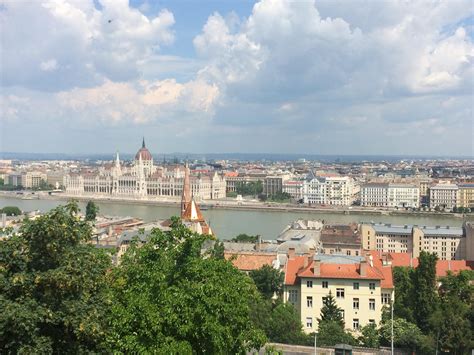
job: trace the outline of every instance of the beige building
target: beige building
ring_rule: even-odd
[[[460,184],[459,183],[458,188],[457,207],[472,208],[470,209],[474,208],[474,183],[463,183],[465,184]]]
[[[304,186],[304,181],[302,180],[287,180],[289,181],[284,181],[282,185],[282,192],[287,193],[294,199],[297,200],[302,200],[303,198]]]
[[[305,181],[303,192],[303,199],[305,203],[320,205],[330,205],[349,206],[354,202],[357,190],[353,179],[347,176],[331,176],[329,177],[313,177]]]
[[[368,324],[380,324],[383,306],[390,303],[394,296],[391,267],[383,265],[374,253],[363,257],[339,255],[289,256],[285,272],[284,301],[294,305],[298,312],[305,332],[310,333],[315,332],[318,328],[318,322],[324,302],[324,298],[331,293],[342,313],[346,328],[356,332],[362,327]]]
[[[397,253],[409,253],[417,258],[422,250],[428,252],[437,254],[439,259],[444,260],[466,259],[467,255],[467,251],[466,247],[467,243],[465,228],[453,227],[448,226],[444,227],[438,226],[434,227],[405,225],[401,226],[386,224],[363,223],[360,227],[362,242],[362,247],[367,250],[375,250],[380,252]]]

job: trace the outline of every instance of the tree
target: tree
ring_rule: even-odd
[[[87,243],[91,236],[91,227],[76,216],[77,205],[71,203],[63,207],[61,205],[35,220],[25,220],[18,234],[14,235],[0,243],[0,318],[0,352],[5,354],[46,353],[80,353],[105,352],[103,340],[106,329],[106,315],[108,307],[106,272],[111,268],[111,258],[102,251]]]
[[[440,308],[429,318],[434,329],[433,335],[436,339],[439,348],[452,354],[464,354],[474,346],[472,325],[469,318],[471,312],[473,292],[473,286],[469,283],[472,279],[472,271],[462,271],[456,275],[450,273],[441,279],[441,285],[439,289],[440,301]]]
[[[264,314],[270,314],[265,318],[262,317],[260,324],[260,328],[264,330],[270,341],[278,343],[307,345],[311,343],[311,337],[304,333],[300,318],[296,310],[291,303],[284,303],[278,302],[274,305],[272,310],[268,313],[268,307],[271,306],[271,302],[267,300],[265,306],[267,310]]]
[[[436,279],[436,271],[437,255],[421,251],[419,258],[419,264],[413,273],[413,312],[416,323],[422,331],[427,332],[430,330],[429,318],[436,310],[438,303]]]
[[[242,233],[230,240],[233,242],[251,243],[255,243],[258,241],[259,235],[250,235],[243,233]]]
[[[367,325],[361,328],[361,336],[359,337],[359,341],[362,346],[372,348],[378,348],[380,344],[380,337],[379,332],[376,325],[374,324],[367,324]]]
[[[397,347],[413,351],[422,354],[433,354],[434,352],[432,339],[429,337],[424,335],[417,325],[409,322],[402,318],[394,319],[394,346]],[[386,322],[382,322],[380,330],[380,335],[381,345],[390,346],[391,342],[391,320]]]
[[[22,214],[22,212],[18,207],[14,206],[7,206],[1,209],[0,208],[0,213],[4,213],[8,216],[17,216]]]
[[[395,292],[396,296],[394,302],[394,316],[398,318],[404,318],[410,322],[414,322],[413,309],[413,301],[412,297],[413,293],[413,281],[412,281],[414,269],[409,267],[393,267],[393,277],[395,288]]]
[[[194,351],[198,353],[240,353],[253,349],[259,349],[266,341],[263,331],[256,329],[251,320],[249,301],[259,297],[257,289],[249,277],[239,271],[228,261],[201,253],[203,242],[209,238],[192,232],[175,218],[170,231],[152,230],[147,243],[140,247],[134,242],[121,259],[121,264],[111,273],[112,311],[110,318],[111,335],[107,336],[112,352],[135,353],[190,353]]]
[[[213,246],[211,250],[211,256],[215,258],[222,259],[226,258],[225,257],[225,248],[223,242],[216,241]]]
[[[272,298],[274,294],[279,295],[282,290],[284,278],[284,274],[280,271],[276,269],[269,265],[263,265],[260,269],[251,271],[250,276],[253,280],[257,288],[264,297],[268,299]]]
[[[86,206],[86,210],[85,219],[88,221],[94,221],[96,218],[99,208],[93,201],[89,201]]]
[[[335,346],[333,345],[344,343],[344,344],[355,345],[356,341],[352,335],[344,330],[344,329],[338,321],[328,320],[324,321],[319,321],[318,331],[317,338],[317,342],[319,346]]]
[[[323,299],[324,305],[321,309],[321,318],[317,322],[331,321],[335,322],[340,325],[343,330],[344,326],[344,321],[342,315],[342,310],[338,307],[334,298],[330,290],[327,297]]]

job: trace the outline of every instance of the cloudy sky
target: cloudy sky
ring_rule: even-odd
[[[345,0],[297,1],[263,0],[258,2],[243,0],[210,1],[150,0],[68,0],[0,1],[0,70],[1,74],[0,109],[0,151],[86,153],[133,152],[139,147],[143,134],[151,151],[158,153],[183,152],[244,152],[346,154],[474,155],[473,91],[474,87],[474,11],[472,1]]]

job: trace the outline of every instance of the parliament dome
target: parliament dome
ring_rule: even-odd
[[[142,146],[138,151],[135,156],[135,160],[139,160],[141,155],[141,159],[144,161],[149,161],[153,160],[153,158],[151,154],[147,148],[146,147],[144,137],[143,139]]]

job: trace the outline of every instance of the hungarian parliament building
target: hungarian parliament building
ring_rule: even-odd
[[[101,167],[95,172],[90,172],[64,175],[63,183],[67,194],[82,196],[86,195],[128,197],[134,198],[167,197],[178,200],[182,195],[186,168],[182,166],[175,166],[171,168],[155,166],[152,157],[143,140],[142,146],[136,154],[132,166],[121,165],[118,152],[114,163],[109,166]],[[226,197],[226,181],[224,176],[215,172],[206,172],[201,171],[192,173],[189,178],[192,197],[197,200],[217,199]]]

